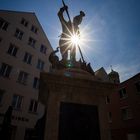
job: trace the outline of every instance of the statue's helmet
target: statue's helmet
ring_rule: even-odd
[[[82,11],[80,11],[80,16],[81,14],[84,18],[85,14],[83,11]]]
[[[73,22],[75,24],[79,25],[82,21],[82,17],[86,16],[84,15],[86,14],[82,11],[80,11],[80,15],[74,17]]]

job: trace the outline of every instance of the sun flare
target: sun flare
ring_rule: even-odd
[[[74,34],[73,34],[70,39],[71,39],[71,42],[72,44],[77,46],[80,45],[80,37],[78,35]]]
[[[82,27],[79,33],[79,30],[78,32],[74,32],[74,28],[72,31],[67,28],[68,32],[67,33],[63,33],[63,37],[61,37],[62,43],[63,41],[62,46],[67,46],[66,50],[67,52],[67,48],[76,49],[76,55],[77,61],[80,57],[81,59],[81,52],[79,51],[83,51],[82,52],[87,59],[89,51],[91,51],[91,48],[93,51],[93,47],[90,46],[91,42],[95,42],[97,40],[93,39],[93,31],[91,31],[91,27],[90,29],[89,25],[85,25],[87,26]],[[94,51],[95,49],[97,47],[94,47]]]

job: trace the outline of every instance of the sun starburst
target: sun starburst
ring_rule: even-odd
[[[67,33],[62,33],[60,41],[61,40],[62,40],[61,44],[62,48],[64,46],[68,46],[65,49],[65,51],[68,51],[70,48],[71,52],[74,48],[76,51],[76,59],[82,58],[81,57],[81,53],[79,51],[81,50],[84,56],[84,57],[88,58],[89,51],[90,52],[94,50],[95,51],[97,47],[97,46],[92,47],[91,44],[93,45],[93,41],[94,43],[99,40],[94,39],[94,36],[96,39],[95,34],[96,31],[95,30],[91,30],[90,25],[91,24],[88,24],[83,26],[80,27],[80,31],[76,32],[75,32],[73,27],[72,30],[69,30],[69,28],[67,28]],[[80,50],[79,50],[79,47],[80,49]]]

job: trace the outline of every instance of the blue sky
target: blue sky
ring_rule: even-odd
[[[81,47],[84,57],[86,61],[91,63],[92,66],[95,71],[101,67],[104,67],[110,73],[110,65],[112,65],[114,70],[120,73],[121,82],[140,72],[140,0],[64,0],[69,7],[69,11],[71,18],[79,14],[79,11],[82,10],[85,12],[86,16],[83,20],[82,24],[80,26],[81,29],[85,29],[86,34],[89,41]],[[58,46],[59,36],[61,32],[61,26],[58,18],[57,13],[62,4],[61,0],[0,0],[0,9],[33,12],[35,12],[51,44],[54,49]]]

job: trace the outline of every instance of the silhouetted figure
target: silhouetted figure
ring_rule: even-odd
[[[61,8],[60,9],[58,13],[58,16],[60,20],[62,27],[62,32],[61,37],[59,41],[60,51],[62,56],[62,60],[65,61],[68,59],[68,51],[70,51],[70,60],[75,61],[76,51],[76,50],[75,46],[71,46],[69,40],[70,42],[70,38],[72,34],[75,34],[80,35],[79,29],[78,25],[81,24],[82,20],[82,19],[85,15],[83,11],[80,11],[80,15],[74,17],[73,20],[73,24],[71,21],[67,21],[65,20],[63,14],[65,10],[66,12],[68,8],[69,7],[65,6]]]
[[[44,140],[45,124],[46,118],[46,110],[44,114],[42,117],[43,118],[40,118],[37,122],[35,126],[36,133],[37,135],[37,139],[35,140]]]
[[[94,72],[90,64],[91,63],[88,63],[87,68],[87,72],[88,72],[94,75]]]
[[[4,118],[1,131],[0,135],[0,139],[5,140],[10,140],[11,136],[11,123],[12,113],[13,109],[12,106],[9,106],[9,107],[4,116]]]
[[[86,71],[87,70],[87,66],[86,62],[81,62],[81,61],[80,59],[80,63],[81,69],[82,69]]]
[[[30,130],[30,129],[27,131],[26,131],[24,139],[27,140],[44,140],[45,125],[46,117],[46,110],[44,114],[38,121],[37,121],[35,126],[34,129]]]
[[[51,62],[52,66],[53,69],[57,69],[59,66],[59,59],[57,55],[56,54],[59,50],[58,51],[58,46],[57,49],[55,51],[51,52],[50,56],[49,57],[49,61]]]

